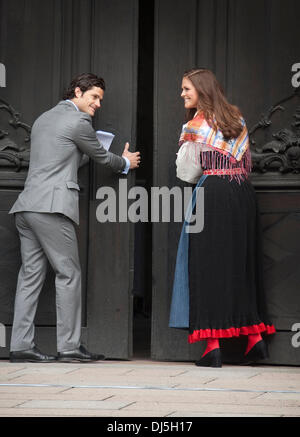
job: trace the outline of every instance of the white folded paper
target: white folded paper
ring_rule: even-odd
[[[99,142],[99,143],[108,151],[115,136],[115,135],[109,132],[98,130],[97,132],[96,130],[96,135]]]

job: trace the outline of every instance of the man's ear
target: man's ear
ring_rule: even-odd
[[[76,87],[74,91],[75,97],[77,98],[81,97],[83,93],[82,92],[80,88],[81,87]]]

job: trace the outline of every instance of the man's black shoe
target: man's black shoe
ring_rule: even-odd
[[[87,362],[103,360],[105,359],[104,355],[94,354],[91,353],[86,350],[84,346],[81,345],[78,349],[73,350],[69,351],[58,352],[58,358],[57,356],[58,361],[63,362],[71,362],[76,361],[83,362]]]
[[[36,347],[33,348],[28,350],[20,351],[14,351],[10,352],[10,362],[41,362],[45,363],[52,362],[52,363],[56,361],[56,357],[44,354]]]

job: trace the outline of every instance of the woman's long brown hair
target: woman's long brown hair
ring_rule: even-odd
[[[221,86],[212,72],[206,69],[193,69],[184,73],[184,78],[188,78],[196,89],[199,96],[199,108],[187,109],[186,116],[187,120],[191,120],[194,116],[197,110],[197,109],[201,109],[208,124],[215,130],[219,129],[222,133],[225,139],[237,138],[240,134],[242,130],[241,118],[241,114],[238,108],[228,102]]]

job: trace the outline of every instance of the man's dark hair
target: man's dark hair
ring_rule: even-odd
[[[83,93],[94,87],[98,87],[102,89],[104,92],[105,88],[105,83],[103,78],[97,76],[97,75],[90,73],[83,73],[73,78],[68,88],[64,91],[63,95],[63,99],[65,100],[67,99],[71,99],[75,97],[75,88],[79,87],[80,89]]]

